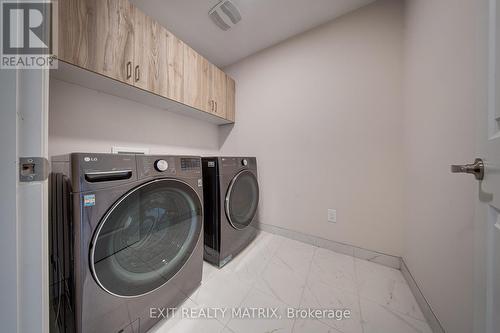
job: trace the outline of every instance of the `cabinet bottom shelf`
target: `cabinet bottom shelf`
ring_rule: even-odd
[[[178,102],[124,83],[102,75],[59,60],[58,63],[58,69],[54,69],[50,71],[50,77],[63,81],[71,83],[126,99],[142,104],[191,117],[219,125],[230,124],[234,122],[218,116],[199,110]]]

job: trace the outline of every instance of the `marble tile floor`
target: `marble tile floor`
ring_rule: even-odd
[[[271,332],[316,333],[432,333],[400,271],[377,264],[265,232],[261,232],[255,241],[221,270],[204,262],[202,284],[176,311],[173,316],[158,323],[149,333],[188,333],[192,332],[217,333],[260,333]],[[307,309],[320,310],[321,314],[310,317]],[[294,309],[305,310],[294,316],[287,316]],[[259,314],[258,309],[269,312]],[[253,318],[248,318],[253,312]]]

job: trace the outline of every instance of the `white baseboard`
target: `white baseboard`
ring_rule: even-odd
[[[333,251],[339,253],[349,255],[353,257],[370,261],[395,269],[401,270],[403,276],[408,283],[409,287],[433,332],[434,333],[445,333],[444,329],[435,315],[410,272],[408,268],[401,257],[394,256],[338,242],[280,227],[262,223],[257,225],[260,230],[271,233]]]
[[[342,243],[303,233],[267,224],[261,223],[257,227],[261,230],[299,241],[336,252],[349,255],[361,259],[370,261],[389,267],[396,269],[401,269],[401,258],[394,256],[374,251],[361,248],[347,244]]]
[[[416,300],[423,314],[432,330],[433,333],[445,333],[444,329],[424,296],[410,272],[403,259],[401,262],[401,271],[410,288],[410,289]]]

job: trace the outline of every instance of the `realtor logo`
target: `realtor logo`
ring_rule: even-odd
[[[1,35],[2,41],[2,51],[1,68],[54,68],[55,61],[52,55],[55,46],[57,27],[54,21],[57,3],[49,0],[26,1],[1,0],[2,31]]]

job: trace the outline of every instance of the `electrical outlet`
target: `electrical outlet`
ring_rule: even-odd
[[[332,209],[328,209],[328,222],[335,223],[337,222],[337,215],[336,210]]]

